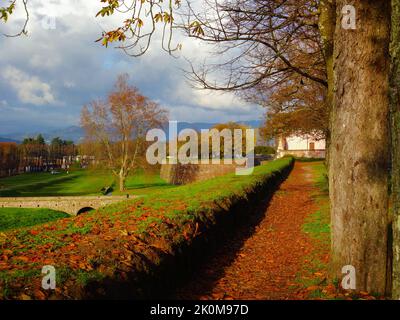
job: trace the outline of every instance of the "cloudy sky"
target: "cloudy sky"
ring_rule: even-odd
[[[186,81],[180,68],[187,68],[185,57],[193,60],[207,58],[211,49],[203,44],[176,34],[175,41],[183,44],[181,57],[177,59],[162,51],[156,40],[145,56],[138,58],[129,57],[119,50],[111,48],[106,49],[94,41],[100,37],[102,30],[108,30],[117,23],[116,18],[100,19],[94,17],[100,6],[100,0],[30,0],[30,10],[29,37],[7,38],[0,35],[0,134],[46,130],[79,124],[79,116],[82,105],[94,99],[103,97],[110,90],[117,75],[124,72],[130,75],[131,82],[145,94],[169,110],[171,120],[194,122],[219,122],[233,120],[259,120],[264,112],[260,107],[241,101],[232,94],[224,94],[193,89]],[[13,33],[22,22],[22,12],[18,12],[7,24],[0,23],[0,32]]]

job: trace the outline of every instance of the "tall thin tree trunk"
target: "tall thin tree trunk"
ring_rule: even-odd
[[[400,0],[392,0],[392,18],[390,56],[391,54],[391,79],[390,83],[391,123],[392,153],[391,189],[392,201],[393,206],[392,214],[393,246],[392,291],[392,297],[397,300],[400,299]]]
[[[119,185],[119,191],[125,191],[125,188],[126,176],[123,170],[122,169],[119,173],[118,179]]]
[[[331,153],[329,171],[332,227],[332,264],[333,272],[338,278],[342,277],[342,266],[353,265],[356,271],[356,290],[384,294],[386,285],[388,209],[388,185],[390,149],[389,142],[389,62],[390,22],[390,1],[365,0],[353,2],[356,9],[357,19],[357,30],[348,30],[341,28],[342,8],[348,4],[348,0],[338,0],[335,38],[334,61],[334,76],[335,88],[332,115],[332,128]]]
[[[327,92],[325,100],[326,107],[328,108],[329,122],[331,118],[330,115],[332,110],[334,87],[333,53],[334,49],[334,39],[335,25],[336,21],[335,0],[321,0],[319,6],[319,10],[320,14],[318,27],[321,35],[323,52],[324,58],[326,65],[327,82],[328,84]],[[329,123],[328,129],[326,133],[326,158],[325,162],[327,167],[329,167],[330,152],[331,140],[331,123]]]

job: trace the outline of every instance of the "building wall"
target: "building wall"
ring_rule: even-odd
[[[279,158],[283,157],[286,155],[291,155],[296,157],[305,158],[325,158],[326,154],[325,150],[326,148],[326,143],[325,139],[317,139],[311,135],[301,135],[297,136],[293,135],[288,137],[280,137],[279,140],[277,153],[276,157]],[[311,143],[315,144],[313,150],[309,147]]]
[[[314,149],[317,150],[325,150],[326,146],[325,139],[320,140],[316,140],[314,137],[310,136],[291,136],[286,138],[287,144],[287,150],[310,150],[310,143],[314,143]]]
[[[185,184],[194,182],[207,180],[212,178],[230,173],[234,173],[237,165],[233,164],[171,164],[162,164],[160,174],[161,178],[169,183],[177,185]]]

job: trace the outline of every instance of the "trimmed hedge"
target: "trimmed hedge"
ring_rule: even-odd
[[[94,212],[68,219],[63,219],[40,226],[0,234],[0,251],[3,255],[0,265],[0,298],[7,299],[67,299],[118,298],[139,299],[161,297],[194,270],[199,262],[212,252],[229,232],[249,219],[249,215],[257,204],[269,197],[290,172],[294,162],[293,158],[283,158],[255,168],[251,176],[237,176],[232,174],[159,192],[142,198],[109,206]],[[41,290],[41,270],[44,265],[53,265],[56,269],[57,286],[55,290]]]
[[[270,146],[257,146],[254,148],[254,152],[255,154],[268,155],[272,155],[276,154],[276,149]]]

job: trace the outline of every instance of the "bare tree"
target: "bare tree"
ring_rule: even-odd
[[[99,100],[93,101],[88,105],[83,107],[81,115],[81,122],[86,134],[86,141],[90,141],[101,146],[101,154],[97,155],[99,160],[104,160],[108,168],[112,170],[113,174],[118,178],[120,191],[125,190],[125,182],[127,177],[131,170],[138,166],[139,157],[142,156],[146,145],[145,138],[146,132],[150,129],[160,127],[167,119],[165,111],[159,107],[156,103],[139,93],[138,89],[128,84],[128,75],[120,75],[117,80],[114,89],[109,95],[106,101]]]
[[[198,67],[192,65],[191,78],[204,88],[218,90],[234,90],[251,88],[263,81],[267,82],[271,85],[279,82],[293,72],[327,86],[325,65],[321,53],[320,38],[318,26],[318,1],[309,0],[291,1],[236,0],[232,1],[204,0],[205,6],[198,12],[189,5],[185,28],[187,35],[215,45],[215,53],[223,62],[214,64],[206,63]],[[305,54],[309,56],[308,60],[313,60],[311,64],[304,65],[299,58]],[[215,77],[216,73],[225,77]]]

